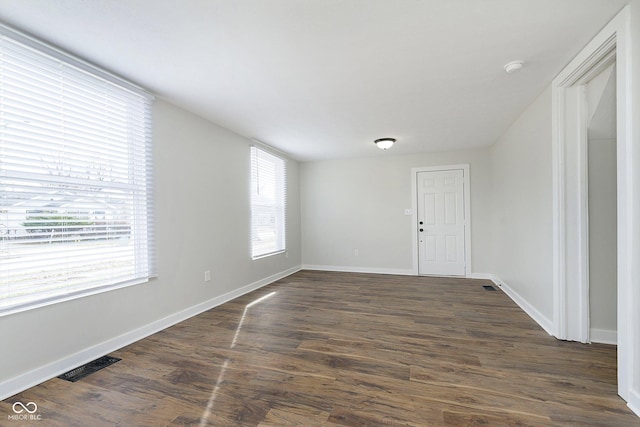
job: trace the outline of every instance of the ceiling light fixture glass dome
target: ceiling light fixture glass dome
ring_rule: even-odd
[[[396,139],[392,138],[382,138],[374,141],[374,142],[380,149],[385,150],[391,148],[396,141]]]

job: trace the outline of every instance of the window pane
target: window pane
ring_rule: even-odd
[[[124,88],[107,79],[92,74],[77,66],[74,59],[62,60],[59,52],[52,56],[46,45],[38,50],[37,42],[17,36],[3,28],[0,37],[0,153],[0,315],[125,284],[143,282],[152,274],[151,191],[150,147],[151,139],[151,97]]]
[[[256,147],[252,147],[251,152],[251,242],[253,259],[259,257],[285,250],[285,216],[286,194],[286,169],[284,160]]]

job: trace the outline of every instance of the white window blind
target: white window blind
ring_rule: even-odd
[[[0,315],[145,281],[153,274],[153,263],[151,187],[151,96],[108,74],[37,41],[3,27],[0,31]]]
[[[257,258],[285,251],[285,235],[286,179],[286,167],[285,160],[255,146],[251,148],[251,236],[252,258]]]

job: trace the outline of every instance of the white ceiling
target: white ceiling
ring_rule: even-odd
[[[376,149],[372,140],[389,136],[399,139],[388,155],[490,146],[581,49],[629,0],[0,0],[0,21],[38,37],[135,82],[174,103],[249,138],[258,139],[303,160],[382,155],[388,154]],[[526,61],[523,70],[507,75],[502,66],[515,59]]]

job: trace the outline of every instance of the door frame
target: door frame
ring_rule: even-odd
[[[612,55],[616,57],[617,133],[617,219],[618,259],[617,263],[618,315],[618,392],[635,412],[640,414],[640,316],[636,313],[640,303],[640,269],[637,264],[640,259],[640,246],[637,241],[640,236],[640,189],[637,183],[640,176],[640,126],[637,120],[640,96],[631,92],[638,90],[638,65],[632,54],[639,55],[638,41],[632,41],[632,25],[640,24],[637,19],[633,23],[629,4],[582,50],[552,82],[553,250],[553,320],[554,334],[557,338],[585,342],[589,340],[588,231],[586,128],[584,89],[582,85],[599,72]]]
[[[412,206],[411,225],[413,268],[413,275],[419,276],[419,262],[417,220],[418,195],[417,178],[419,172],[432,172],[456,170],[463,170],[463,191],[464,213],[465,218],[464,223],[464,235],[465,277],[470,277],[471,273],[471,236],[470,181],[469,164],[457,164],[455,165],[445,165],[439,166],[417,167],[411,169],[411,183]]]

